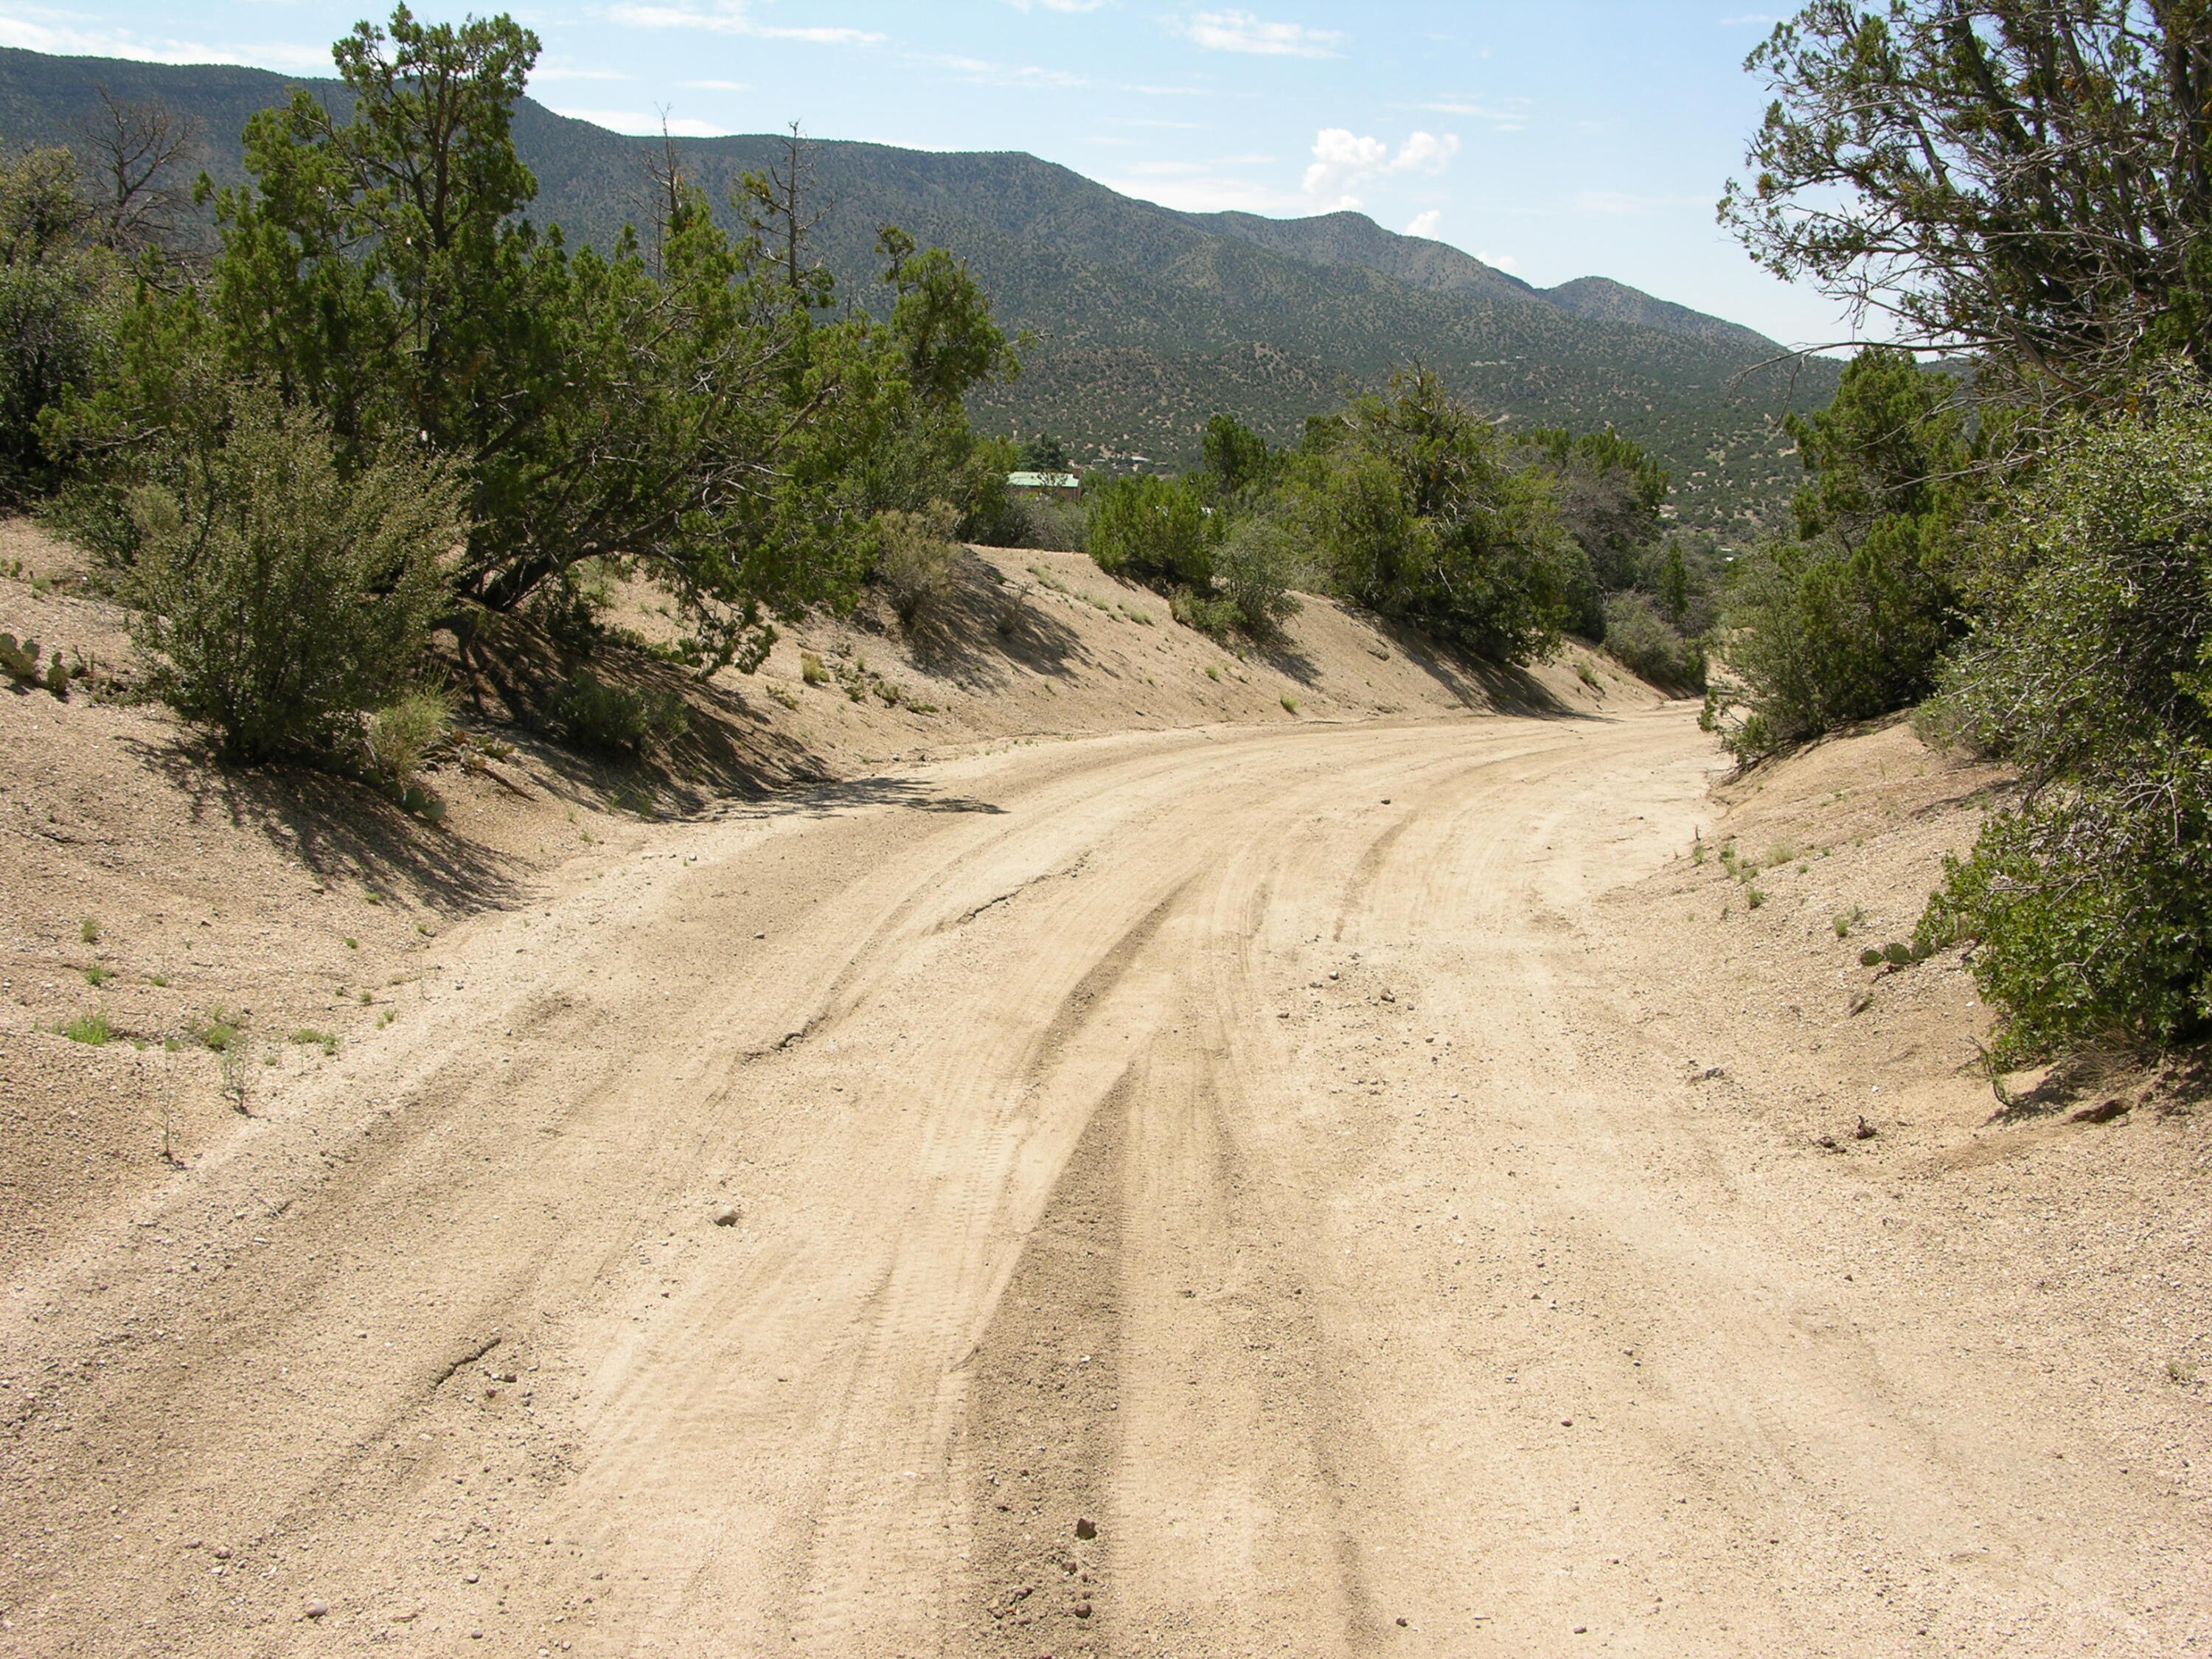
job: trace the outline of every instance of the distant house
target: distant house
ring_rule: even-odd
[[[1019,471],[1007,474],[1008,485],[1012,489],[1045,491],[1059,496],[1073,496],[1080,493],[1080,479],[1072,473]]]

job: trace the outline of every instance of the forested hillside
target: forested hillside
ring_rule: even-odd
[[[1778,349],[1753,332],[1595,277],[1542,292],[1442,244],[1393,234],[1354,213],[1290,222],[1176,212],[1133,199],[1027,154],[932,154],[854,142],[814,145],[817,254],[854,294],[879,273],[876,230],[888,222],[963,258],[989,293],[1001,324],[1033,335],[1018,380],[975,392],[970,411],[982,430],[1062,435],[1079,459],[1194,463],[1205,419],[1227,411],[1277,442],[1293,441],[1306,416],[1416,361],[1436,369],[1485,410],[1526,426],[1618,427],[1654,453],[1672,475],[1676,515],[1735,540],[1773,518],[1800,477],[1780,417],[1827,402],[1836,368],[1822,360],[1753,370]],[[218,185],[241,179],[238,133],[247,116],[301,82],[259,70],[54,57],[0,50],[0,131],[10,143],[64,143],[102,88],[118,100],[159,100],[198,118],[203,164]],[[639,210],[655,143],[559,116],[526,98],[515,109],[516,146],[540,183],[532,217],[562,226],[570,241],[605,245]],[[766,166],[780,153],[777,137],[676,139],[689,172],[716,203],[743,171]],[[305,83],[336,100],[344,89],[329,80]]]

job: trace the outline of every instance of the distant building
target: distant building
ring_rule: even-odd
[[[1071,473],[1019,471],[1008,473],[1007,477],[1008,485],[1012,489],[1045,491],[1064,496],[1080,494],[1080,478]]]

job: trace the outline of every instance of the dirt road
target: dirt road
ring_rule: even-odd
[[[2057,1480],[2046,1445],[2072,1407],[2015,1376],[1955,1366],[1923,1322],[1891,1324],[1828,1251],[1824,1220],[1741,1194],[1673,1054],[1630,1022],[1595,896],[1655,871],[1710,823],[1711,749],[1680,708],[1607,720],[1468,720],[1157,734],[1023,748],[731,811],[535,905],[462,927],[386,1030],[280,1091],[163,1201],[5,1287],[4,1653],[779,1655],[1898,1654],[2178,1651],[2201,1580],[2156,1492],[2113,1479]]]

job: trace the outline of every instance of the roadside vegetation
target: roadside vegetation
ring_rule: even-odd
[[[2161,1048],[2212,1032],[2212,683],[2205,674],[2212,587],[2212,319],[2204,274],[2212,216],[2199,13],[2095,0],[2057,8],[1905,0],[1881,11],[1821,0],[1780,27],[1748,61],[1775,97],[1721,215],[1765,266],[1883,319],[1893,342],[1855,358],[1829,410],[1790,424],[1807,475],[1791,529],[1735,562],[1722,595],[1705,723],[1747,764],[1857,721],[1919,705],[1922,732],[2010,763],[2021,787],[1933,896],[1906,958],[1962,942],[2002,1022],[1991,1060],[2012,1063],[2093,1044]]]

